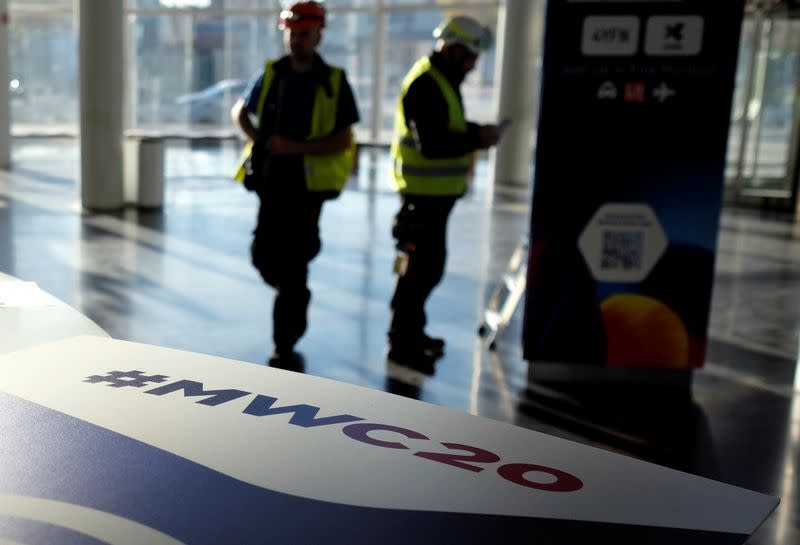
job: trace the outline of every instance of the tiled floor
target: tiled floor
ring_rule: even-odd
[[[306,355],[306,372],[388,391],[577,440],[782,497],[781,506],[749,542],[760,545],[800,544],[800,497],[797,474],[800,455],[800,374],[797,370],[800,323],[800,225],[784,218],[727,209],[723,216],[715,283],[708,364],[694,376],[691,399],[598,386],[565,392],[539,386],[528,387],[528,365],[521,358],[519,315],[499,338],[497,352],[488,352],[476,334],[483,308],[528,224],[529,196],[525,190],[494,190],[488,186],[485,161],[479,164],[476,187],[456,208],[451,221],[448,274],[429,303],[430,331],[448,338],[448,352],[431,378],[386,364],[385,346],[393,251],[388,227],[398,202],[386,183],[386,153],[364,151],[359,176],[338,200],[325,205],[322,222],[323,251],[311,266],[312,302],[309,331],[298,347]],[[205,353],[262,364],[269,352],[271,293],[248,262],[248,246],[256,208],[256,198],[226,178],[237,153],[232,146],[202,147],[174,144],[167,151],[166,203],[162,212],[128,210],[113,214],[81,214],[77,184],[78,152],[75,140],[17,139],[13,148],[14,169],[0,172],[0,271],[30,280],[92,318],[113,337]]]

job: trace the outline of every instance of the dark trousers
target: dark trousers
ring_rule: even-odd
[[[307,312],[312,293],[308,288],[308,263],[319,253],[321,246],[318,223],[323,201],[312,197],[296,202],[284,203],[262,200],[251,249],[252,262],[266,283],[276,289],[273,311],[273,339],[277,353],[291,351],[307,329]]]
[[[408,263],[405,273],[398,276],[391,303],[392,315],[389,333],[389,341],[394,345],[402,344],[408,347],[421,346],[424,329],[427,321],[424,308],[427,300],[444,275],[447,254],[446,241],[447,222],[455,201],[455,197],[406,196],[403,196],[401,208],[395,218],[393,234],[397,242],[397,247],[408,254]]]

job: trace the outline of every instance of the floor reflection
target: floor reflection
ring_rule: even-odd
[[[595,443],[665,466],[714,479],[720,479],[721,473],[714,440],[707,415],[703,407],[694,401],[687,389],[640,387],[628,385],[622,387],[603,384],[595,384],[579,387],[569,384],[549,384],[545,386],[531,383],[525,393],[525,403],[519,405],[519,410],[533,417],[573,432]]]

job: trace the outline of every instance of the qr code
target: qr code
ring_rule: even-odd
[[[614,231],[608,230],[603,233],[602,256],[601,265],[603,269],[610,270],[620,270],[627,271],[640,269],[642,266],[644,247],[644,233],[641,231]]]

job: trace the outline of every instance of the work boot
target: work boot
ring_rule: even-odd
[[[293,350],[294,349],[280,351],[276,349],[268,360],[267,365],[273,368],[281,369],[303,373],[304,372],[305,364],[304,357],[300,353]]]
[[[414,344],[410,345],[396,344],[396,343],[389,346],[387,355],[387,359],[391,362],[425,374],[432,375],[434,372],[435,357],[421,346]]]
[[[425,352],[429,354],[431,357],[438,358],[444,356],[445,342],[442,338],[431,337],[424,333],[423,334],[422,345]]]

